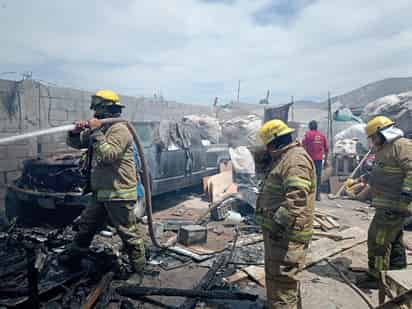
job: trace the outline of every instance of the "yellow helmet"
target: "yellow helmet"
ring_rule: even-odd
[[[275,119],[276,120],[271,120],[267,122],[259,129],[258,134],[258,139],[260,139],[263,143],[263,144],[267,145],[271,142],[278,137],[294,132],[295,130],[289,127],[281,120]]]
[[[102,99],[114,102],[119,102],[120,100],[118,96],[114,91],[110,90],[99,90],[93,95],[96,97],[102,98]]]
[[[93,109],[97,106],[104,103],[107,106],[115,105],[120,107],[124,107],[120,102],[119,96],[113,91],[111,90],[98,90],[92,97],[91,109]]]
[[[379,131],[390,126],[394,124],[394,122],[389,118],[385,116],[377,116],[372,119],[368,122],[366,127],[365,130],[368,137],[369,137],[375,134]]]

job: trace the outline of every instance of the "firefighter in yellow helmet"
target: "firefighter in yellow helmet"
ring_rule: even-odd
[[[137,183],[137,176],[135,163],[133,157],[133,141],[132,136],[125,124],[121,123],[102,125],[100,119],[120,117],[122,111],[124,107],[120,102],[118,95],[110,90],[99,90],[92,96],[90,108],[94,111],[94,118],[87,121],[80,121],[76,123],[76,128],[68,133],[67,144],[78,149],[88,148],[85,173],[89,179],[89,188],[92,193],[92,202],[82,213],[78,232],[69,248],[59,259],[62,264],[68,266],[79,265],[82,255],[86,253],[95,234],[107,220],[115,227],[123,243],[134,271],[128,283],[140,284],[143,278],[143,270],[145,263],[145,253],[143,240],[137,228],[133,209],[137,199],[136,187]]]
[[[383,116],[377,116],[369,121],[365,130],[375,153],[375,161],[369,181],[372,193],[372,205],[375,209],[375,215],[369,228],[368,237],[369,279],[367,285],[376,285],[380,270],[401,269],[407,267],[405,249],[402,242],[404,219],[411,215],[412,189],[412,144],[411,140],[404,138],[402,130],[396,127],[392,120]]]
[[[293,129],[288,127],[282,120],[271,120],[263,125],[258,132],[258,139],[264,144],[266,155],[261,152],[255,156],[256,166],[264,171],[264,178],[262,187],[258,196],[256,212],[256,221],[262,227],[265,250],[265,267],[267,294],[269,308],[300,308],[299,288],[300,284],[298,274],[303,268],[306,252],[312,236],[313,217],[316,186],[316,180],[314,162],[299,143],[293,141],[292,136]],[[266,167],[262,168],[266,163]]]

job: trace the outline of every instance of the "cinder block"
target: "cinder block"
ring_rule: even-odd
[[[11,172],[6,172],[5,175],[5,180],[7,184],[11,184],[13,182],[18,178],[21,176],[21,171],[9,171]]]
[[[2,199],[0,199],[0,222],[3,221],[3,222],[7,222],[6,216],[5,213],[5,202],[4,198]]]
[[[57,109],[62,105],[64,105],[64,107],[62,106],[62,109],[68,112],[75,112],[81,108],[82,102],[78,100],[80,99],[72,98],[74,99],[65,100],[61,102],[60,106],[59,105],[55,105],[55,106]]]
[[[4,200],[5,196],[6,196],[7,188],[3,187],[4,188],[0,188],[0,200]]]
[[[67,135],[67,133],[57,133],[59,134],[55,134],[49,135],[41,136],[38,138],[38,142],[42,144],[50,144],[65,143]]]
[[[7,147],[7,156],[9,159],[18,158],[27,158],[33,156],[34,153],[33,152],[31,145],[11,145]]]
[[[0,160],[0,172],[3,171],[14,171],[19,169],[21,165],[21,160],[17,159],[2,159],[4,160]]]
[[[4,172],[0,172],[0,190],[3,187],[5,187],[7,183],[6,180],[6,173]]]
[[[7,147],[5,146],[1,146],[0,149],[0,160],[8,158],[7,157]]]
[[[82,118],[82,113],[77,111],[69,111],[67,116],[67,120],[73,122],[77,120],[83,119]]]
[[[65,143],[44,143],[40,146],[42,146],[42,154],[56,154],[60,152],[66,152],[72,150],[74,150]]]
[[[54,122],[57,121],[67,121],[68,117],[68,113],[67,110],[63,109],[52,109],[50,112],[50,120]]]
[[[203,226],[197,225],[188,225],[186,226],[182,226],[179,231],[178,234],[178,242],[184,245],[202,244],[207,242],[207,228]]]
[[[9,119],[5,119],[0,122],[0,131],[3,133],[18,133],[20,130],[21,125],[19,121],[17,119],[13,119],[7,118]]]

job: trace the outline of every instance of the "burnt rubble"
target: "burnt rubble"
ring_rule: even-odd
[[[66,269],[57,263],[57,256],[73,238],[73,232],[70,227],[65,229],[29,228],[14,227],[11,231],[0,233],[0,305],[11,307],[17,306],[30,308],[43,307],[52,303],[54,308],[72,308],[79,307],[84,301],[94,283],[100,279],[100,274],[105,273],[116,266],[116,258],[110,250],[92,251],[82,261],[81,265],[77,265],[72,269]]]
[[[231,289],[224,285],[222,279],[234,272],[234,268],[228,266],[236,256],[233,251],[236,245],[231,244],[225,252],[209,255],[210,269],[191,289],[177,289],[171,290],[158,287],[142,287],[124,286],[126,277],[132,272],[127,257],[121,250],[121,241],[115,236],[107,237],[112,233],[107,231],[97,236],[88,253],[82,260],[81,265],[74,265],[68,269],[59,264],[57,258],[66,248],[73,239],[75,232],[72,226],[61,228],[31,227],[31,228],[16,226],[14,222],[6,231],[0,233],[0,306],[26,308],[106,308],[110,305],[116,308],[137,308],[136,301],[149,304],[157,301],[147,297],[151,295],[174,296],[184,297],[188,300],[182,302],[181,308],[193,308],[199,299],[232,299],[252,301],[256,300],[257,296]],[[189,266],[194,262],[192,258],[166,250],[149,247],[147,251],[148,264],[145,270],[145,276],[157,277],[161,271],[165,272]],[[220,288],[214,292],[216,287]]]

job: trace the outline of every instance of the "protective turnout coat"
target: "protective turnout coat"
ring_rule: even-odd
[[[78,149],[89,148],[88,156],[91,156],[91,163],[90,180],[91,188],[95,195],[98,201],[111,201],[122,200],[137,201],[136,185],[137,186],[136,166],[133,157],[133,138],[125,124],[120,123],[116,123],[107,127],[105,126],[92,132],[90,130],[86,130],[79,133],[69,133],[67,142],[70,146]]]

